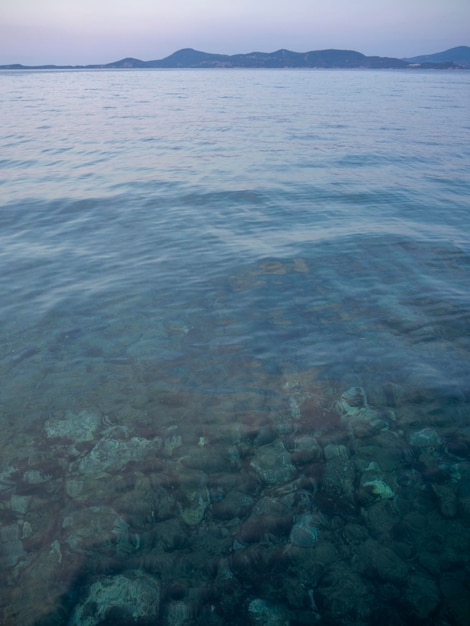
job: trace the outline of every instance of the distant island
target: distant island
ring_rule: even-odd
[[[130,57],[106,64],[63,66],[53,65],[27,66],[19,64],[0,65],[0,70],[45,69],[82,69],[159,68],[164,69],[187,68],[311,68],[336,69],[470,69],[470,46],[460,46],[439,53],[404,59],[374,56],[368,56],[356,51],[332,49],[299,53],[283,49],[270,53],[258,52],[230,55],[208,53],[188,48],[180,50],[161,60],[145,61]]]

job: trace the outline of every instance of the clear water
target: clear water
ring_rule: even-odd
[[[164,71],[1,72],[0,204],[0,418],[3,435],[0,445],[0,603],[3,624],[195,624],[416,624],[467,624],[469,619],[470,479],[470,241],[469,116],[470,74],[462,72],[172,70]]]

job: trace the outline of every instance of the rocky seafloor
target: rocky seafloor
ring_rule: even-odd
[[[0,547],[1,623],[7,626],[95,626],[131,624],[172,626],[240,624],[286,626],[355,624],[466,626],[470,621],[470,435],[468,402],[461,400],[445,405],[414,389],[389,383],[370,393],[361,385],[342,389],[318,382],[309,371],[280,377],[275,401],[247,391],[225,396],[163,390],[154,399],[153,410],[109,411],[89,405],[45,415],[25,435],[20,449],[4,443],[0,471]]]

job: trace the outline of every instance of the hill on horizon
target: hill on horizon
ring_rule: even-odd
[[[470,47],[466,46],[459,46],[444,51],[432,54],[413,57],[404,59],[405,61],[413,63],[438,63],[451,61],[466,68],[470,68]]]
[[[0,69],[74,69],[157,68],[310,68],[339,69],[343,68],[372,69],[470,69],[470,47],[460,46],[443,52],[406,59],[365,55],[357,51],[349,50],[330,49],[304,52],[295,52],[283,49],[268,53],[256,51],[251,53],[230,55],[209,53],[189,48],[181,49],[160,60],[144,61],[130,56],[111,63],[80,66],[76,65],[67,65],[63,66],[53,65],[29,66],[18,64],[0,65]]]
[[[451,59],[447,59],[440,61],[428,60],[420,62],[389,57],[367,56],[357,51],[332,49],[305,52],[301,53],[283,49],[268,53],[255,51],[250,53],[229,55],[204,52],[190,48],[184,48],[160,60],[144,61],[138,59],[128,58],[105,65],[112,68],[125,67],[172,68],[275,68],[356,68],[379,69],[401,69],[421,67],[425,69],[453,69],[461,64]],[[465,45],[453,50],[465,50]]]

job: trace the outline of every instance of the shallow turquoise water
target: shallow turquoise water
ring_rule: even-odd
[[[0,205],[0,349],[2,442],[0,475],[2,608],[5,624],[98,624],[112,614],[84,618],[81,611],[103,580],[118,586],[129,607],[140,593],[144,623],[334,623],[373,624],[388,610],[390,623],[465,624],[469,613],[467,586],[470,510],[469,350],[470,290],[468,74],[462,72],[274,71],[178,71],[2,72],[1,76]],[[305,547],[296,545],[299,525],[314,514],[318,527]],[[349,605],[341,601],[350,585],[358,591]],[[347,389],[362,389],[350,406]],[[383,546],[379,565],[369,556]]]

